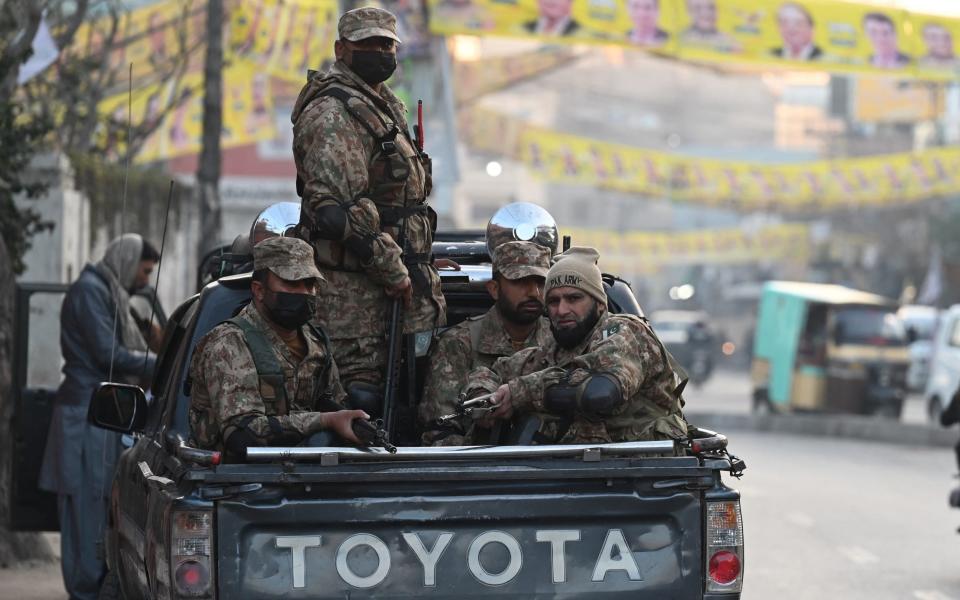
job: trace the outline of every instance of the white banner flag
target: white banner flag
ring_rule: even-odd
[[[59,51],[47,25],[44,19],[42,19],[32,43],[32,54],[25,64],[21,65],[17,81],[20,86],[40,73],[56,61]]]

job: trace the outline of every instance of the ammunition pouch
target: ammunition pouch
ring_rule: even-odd
[[[361,381],[356,381],[348,384],[346,391],[347,396],[346,403],[348,408],[352,409],[363,410],[373,419],[381,417],[383,396],[383,392],[379,386]]]
[[[368,165],[368,189],[361,194],[374,204],[379,215],[381,231],[397,227],[406,217],[422,215],[427,218],[432,230],[436,230],[436,214],[424,203],[431,185],[429,157],[419,152],[407,133],[385,117],[390,115],[390,109],[379,99],[366,96],[361,92],[333,84],[321,92],[317,97],[332,97],[337,99],[351,116],[366,130],[375,143],[375,149]],[[345,239],[341,242],[333,241],[343,238],[325,235],[317,222],[311,232],[311,242],[320,238],[331,241],[321,245],[316,244],[318,263],[326,267],[346,271],[360,271],[363,267],[349,255],[354,254],[365,264],[372,256],[372,251],[365,246],[366,239]],[[411,175],[411,163],[416,160],[423,164],[425,192],[423,198],[409,198],[407,188]],[[410,268],[413,284],[421,288],[428,282],[418,268]],[[408,267],[424,261],[404,259]],[[397,240],[406,237],[393,235]]]

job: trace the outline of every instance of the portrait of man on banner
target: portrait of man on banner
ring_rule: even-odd
[[[539,18],[524,23],[523,28],[528,32],[536,35],[549,36],[570,36],[578,33],[581,28],[580,24],[572,18],[571,12],[573,0],[537,0]]]
[[[865,15],[862,22],[863,30],[869,41],[872,48],[872,52],[868,59],[870,65],[877,68],[886,69],[897,69],[909,66],[912,61],[910,56],[900,51],[898,44],[897,27],[894,21],[888,15],[878,12],[870,12]]]
[[[633,44],[645,47],[658,47],[664,45],[669,39],[669,34],[659,27],[660,7],[660,0],[626,0],[626,8],[632,24],[632,28],[627,34],[628,41]]]
[[[718,0],[686,0],[686,9],[691,22],[690,26],[680,34],[680,40],[681,46],[704,47],[720,52],[737,52],[741,49],[739,42],[732,36],[718,29]]]
[[[917,60],[918,65],[922,67],[942,69],[954,69],[960,66],[955,53],[953,35],[949,29],[940,23],[928,22],[922,27],[922,38],[927,52]]]
[[[810,61],[819,60],[823,55],[823,51],[814,41],[815,22],[809,10],[799,3],[790,1],[780,5],[776,14],[776,18],[782,42],[782,46],[772,49],[771,54],[776,57],[786,60],[803,61]]]

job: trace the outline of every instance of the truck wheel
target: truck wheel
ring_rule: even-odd
[[[939,424],[941,415],[944,409],[942,402],[938,396],[934,395],[929,400],[927,404],[927,415],[930,422]]]
[[[98,596],[98,600],[122,600],[123,596],[120,587],[118,578],[115,571],[108,571],[101,585]]]

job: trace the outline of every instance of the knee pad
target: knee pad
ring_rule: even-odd
[[[347,395],[346,403],[348,408],[362,410],[366,412],[372,419],[380,418],[382,414],[383,392],[380,386],[360,381],[355,381],[348,384],[345,391]]]

